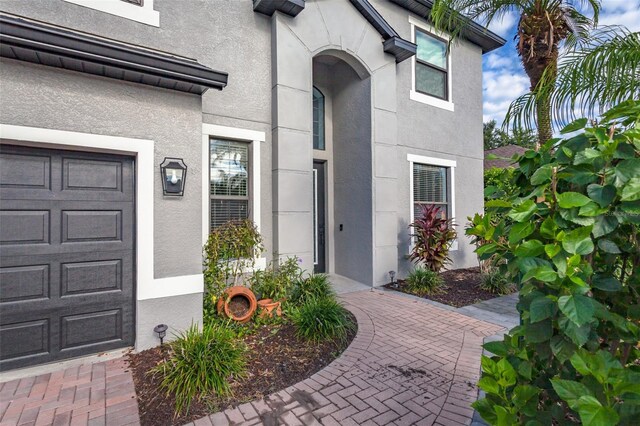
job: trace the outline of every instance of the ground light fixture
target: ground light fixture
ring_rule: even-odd
[[[396,283],[395,285],[395,280],[396,272],[392,270],[390,272],[389,270],[390,281],[391,285],[395,287],[397,287]]]
[[[158,324],[158,325],[154,327],[154,331],[158,336],[160,340],[160,344],[162,345],[163,344],[163,340],[166,335],[166,330],[167,332],[168,326],[165,324]]]
[[[160,169],[164,196],[183,196],[184,192],[187,169],[187,167],[182,158],[173,158],[165,157],[163,161],[160,165]]]

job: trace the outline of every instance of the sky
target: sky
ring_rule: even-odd
[[[517,15],[509,15],[499,22],[491,22],[490,29],[508,41],[504,46],[484,56],[483,61],[483,119],[486,123],[494,118],[500,126],[512,100],[528,91],[530,84],[517,55],[513,39],[515,35],[518,19]],[[633,31],[640,31],[640,0],[603,0],[599,20],[599,25],[623,25]]]

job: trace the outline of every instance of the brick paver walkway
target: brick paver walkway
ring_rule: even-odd
[[[469,404],[477,399],[476,383],[478,379],[483,338],[503,330],[500,326],[468,317],[390,292],[361,291],[342,295],[341,298],[357,318],[359,327],[357,336],[344,354],[327,367],[306,380],[260,400],[245,404],[198,420],[191,425],[334,425],[432,425],[469,425],[474,414]]]
[[[139,425],[138,409],[133,381],[124,357],[114,360],[91,364],[80,365],[48,374],[0,383],[0,426],[19,425],[132,425]]]

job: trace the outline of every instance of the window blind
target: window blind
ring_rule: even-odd
[[[249,144],[241,142],[216,139],[210,139],[210,223],[211,229],[217,227],[230,220],[244,219],[249,217]]]
[[[413,163],[413,189],[414,217],[419,217],[421,213],[421,206],[426,205],[438,205],[443,214],[448,218],[448,199],[447,176],[447,168],[416,163]]]

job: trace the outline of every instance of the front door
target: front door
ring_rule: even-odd
[[[313,166],[313,217],[314,257],[314,273],[322,273],[326,272],[326,222],[325,205],[326,201],[325,192],[325,163],[314,161]]]

